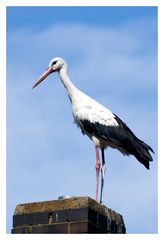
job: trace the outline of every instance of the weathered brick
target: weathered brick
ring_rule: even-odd
[[[52,222],[54,223],[61,222],[65,222],[80,221],[87,220],[88,218],[88,208],[81,208],[79,209],[73,209],[58,211],[54,211],[52,214]]]
[[[105,230],[101,228],[97,225],[95,225],[89,222],[88,225],[88,233],[95,233],[93,234],[97,233],[96,234],[102,233],[106,233],[106,231],[103,231]]]
[[[10,233],[17,234],[26,234],[31,233],[30,228],[28,227],[18,227],[20,228],[16,228],[12,229],[12,232]]]
[[[36,234],[39,233],[44,233],[42,234],[47,233],[68,233],[68,224],[66,223],[62,223],[64,224],[52,224],[44,226],[45,225],[39,226],[33,226],[32,229],[32,233]]]
[[[76,223],[71,223],[70,226],[70,233],[88,233],[88,222],[74,222]]]
[[[16,226],[31,225],[44,224],[48,223],[49,219],[49,213],[47,212],[41,212],[37,213],[25,214],[18,215],[14,215],[13,218],[13,226],[16,227]]]

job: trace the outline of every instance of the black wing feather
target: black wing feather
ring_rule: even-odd
[[[153,160],[149,152],[149,150],[153,152],[152,148],[142,141],[136,137],[132,131],[130,129],[118,116],[114,114],[114,116],[116,120],[119,125],[117,126],[106,126],[97,122],[93,123],[85,119],[80,121],[80,125],[82,129],[83,133],[86,132],[92,135],[94,135],[98,137],[111,143],[111,145],[116,147],[118,150],[122,149],[126,152],[125,153],[134,155],[140,163],[142,163],[148,170],[149,168],[149,161]]]

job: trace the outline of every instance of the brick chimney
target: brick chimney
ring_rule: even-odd
[[[124,224],[123,217],[119,214],[103,205],[99,204],[94,200],[88,197],[73,197],[68,199],[38,202],[21,204],[16,206],[13,218],[13,226],[12,233],[76,233],[126,233],[126,229]]]

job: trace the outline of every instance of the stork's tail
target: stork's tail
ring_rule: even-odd
[[[148,145],[139,139],[138,138],[136,139],[137,143],[137,147],[135,153],[133,154],[137,159],[140,163],[142,163],[148,170],[149,168],[149,162],[152,161],[153,161],[153,159],[149,152],[150,150],[153,154],[154,153],[153,149]]]

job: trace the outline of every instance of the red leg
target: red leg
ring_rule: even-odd
[[[95,199],[98,203],[98,193],[99,179],[100,164],[99,154],[99,150],[98,146],[95,146],[96,154],[96,167],[95,165],[96,169],[96,195]]]
[[[101,174],[101,185],[100,200],[101,205],[103,202],[102,198],[103,196],[104,181],[106,168],[105,159],[104,152],[104,148],[101,148],[102,157],[102,161]]]

